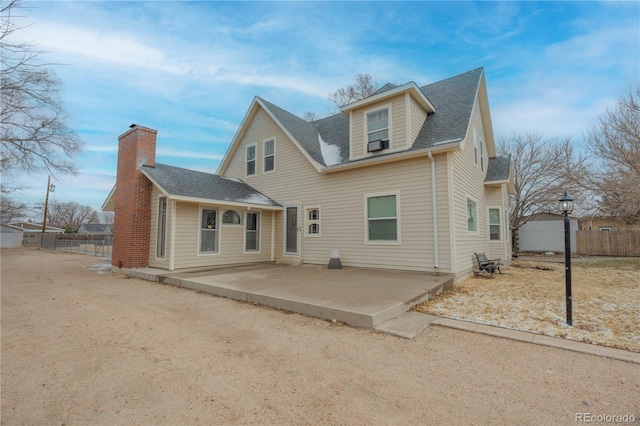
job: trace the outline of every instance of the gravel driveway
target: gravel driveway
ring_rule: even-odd
[[[413,341],[182,289],[106,273],[99,259],[88,256],[23,249],[2,249],[1,290],[2,304],[1,415],[3,424],[327,424],[574,424],[577,415],[631,415],[640,418],[640,369],[639,365],[432,326]]]

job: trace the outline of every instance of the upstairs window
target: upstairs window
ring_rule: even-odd
[[[378,140],[389,140],[389,111],[387,107],[379,110],[367,113],[367,142],[370,142]]]
[[[484,171],[484,155],[483,150],[484,142],[481,138],[480,140],[480,165],[481,171]]]
[[[274,171],[275,167],[275,140],[266,140],[263,145],[264,157],[264,172]]]
[[[256,171],[256,145],[250,145],[246,147],[246,174],[247,176],[251,175],[255,175]]]
[[[478,138],[476,128],[475,130],[475,126],[473,129],[473,137],[474,155],[474,159],[476,166],[478,163]]]

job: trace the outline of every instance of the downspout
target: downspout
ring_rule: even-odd
[[[271,248],[270,261],[273,262],[275,261],[275,219],[276,213],[275,211],[271,211]]]
[[[436,178],[435,161],[430,150],[429,152],[428,150],[427,155],[431,162],[432,193],[433,221],[433,236],[434,246],[434,268],[438,269],[439,265],[438,240],[438,226],[437,217],[436,184]]]

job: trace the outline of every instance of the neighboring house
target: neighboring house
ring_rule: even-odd
[[[101,236],[99,235],[110,236],[113,234],[113,225],[92,223],[87,224],[81,224],[76,231],[76,234],[83,235],[94,235]]]
[[[22,222],[11,224],[23,230],[23,237],[25,245],[36,245],[39,243],[42,232],[43,223]],[[46,225],[45,230],[46,233],[59,234],[65,234],[65,229],[55,227],[50,225]]]
[[[564,224],[564,217],[562,214],[546,213],[538,213],[531,216],[525,224],[520,227],[517,233],[518,237],[517,241],[519,251],[528,252],[552,252],[565,253]],[[577,248],[576,232],[578,228],[578,220],[575,218],[570,218],[570,237],[571,251],[575,252]]]
[[[16,226],[2,223],[4,224],[0,224],[0,248],[6,248],[21,247],[23,244],[23,238],[24,230]]]
[[[115,211],[113,266],[129,268],[150,266],[169,270],[257,262],[271,262],[327,264],[333,250],[339,251],[343,265],[365,267],[437,272],[467,276],[475,264],[474,252],[486,252],[490,258],[511,258],[507,215],[508,195],[514,191],[510,157],[497,157],[483,69],[477,69],[422,87],[412,82],[398,86],[387,84],[370,97],[341,107],[341,113],[310,123],[259,97],[254,99],[215,175],[155,163],[155,140],[157,131],[136,125],[119,137],[118,180],[102,209]]]
[[[591,217],[585,217],[578,219],[580,230],[619,231],[636,230],[640,230],[640,223],[630,224],[619,218],[611,216],[593,216]]]

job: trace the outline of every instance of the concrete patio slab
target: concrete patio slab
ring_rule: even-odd
[[[453,276],[444,274],[439,275],[419,272],[379,270],[348,267],[332,271],[325,266],[313,265],[286,266],[269,264],[255,264],[213,269],[209,271],[198,270],[173,272],[151,268],[144,268],[128,270],[114,268],[114,271],[149,280],[200,291],[219,296],[263,305],[324,319],[340,321],[350,325],[371,329],[382,323],[406,312],[412,307],[432,297],[453,285]]]

